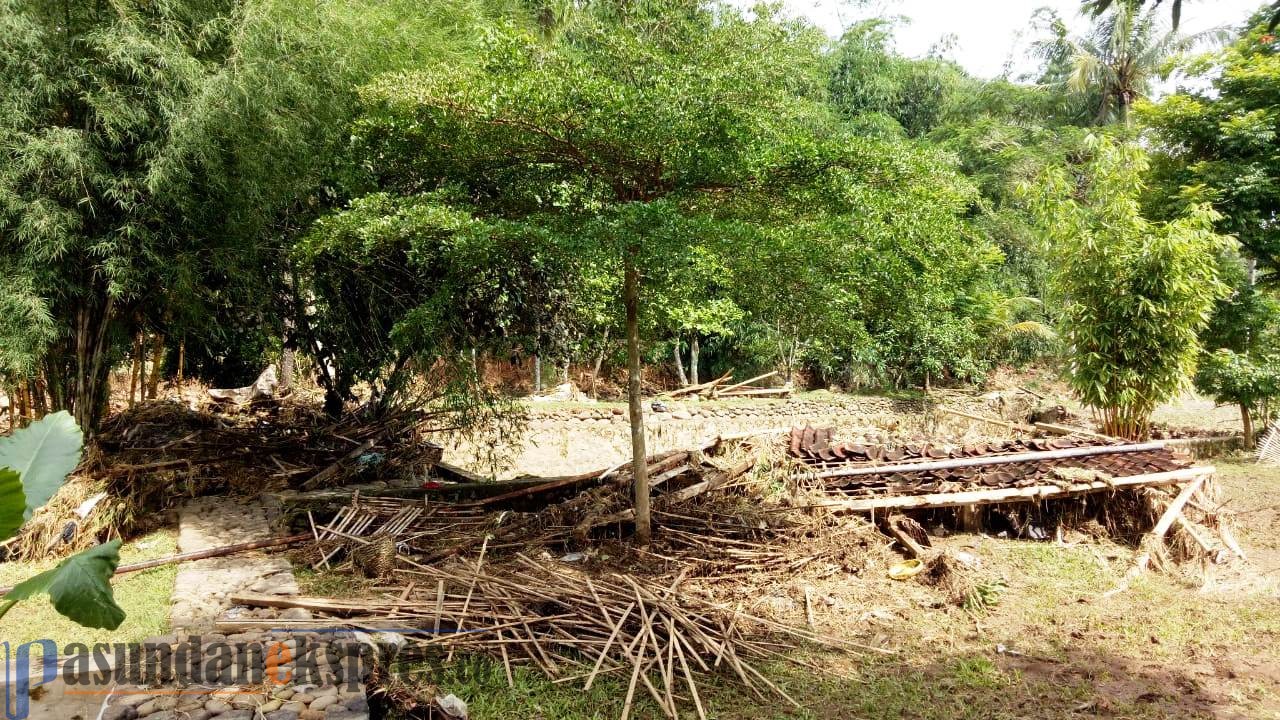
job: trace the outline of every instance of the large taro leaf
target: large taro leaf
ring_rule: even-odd
[[[120,541],[116,540],[83,551],[64,560],[56,567],[18,584],[0,600],[0,618],[17,602],[45,592],[49,595],[55,609],[61,614],[83,626],[111,630],[118,628],[126,614],[115,602],[110,580],[119,562]]]
[[[68,412],[62,411],[46,416],[0,440],[0,468],[8,467],[20,475],[25,495],[24,519],[29,518],[34,510],[47,502],[79,463],[83,441],[82,432]]]
[[[6,539],[12,536],[24,522],[26,501],[20,476],[17,471],[7,468],[0,468],[0,540]]]

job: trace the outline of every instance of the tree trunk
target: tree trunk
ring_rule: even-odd
[[[640,545],[648,545],[651,539],[649,496],[650,489],[647,473],[645,441],[641,392],[640,352],[638,318],[639,306],[639,275],[635,263],[635,248],[629,248],[625,255],[624,266],[624,296],[626,323],[628,366],[628,398],[632,448],[632,471],[633,475],[636,540]]]
[[[143,359],[143,342],[141,333],[138,333],[135,338],[131,355],[130,384],[128,404],[131,408],[135,403],[135,396],[142,384],[142,374],[145,367]]]
[[[1251,411],[1249,405],[1242,403],[1240,407],[1243,430],[1244,442],[1246,448],[1250,448],[1254,447],[1254,429]]]
[[[597,381],[605,356],[610,332],[610,328],[606,326],[603,336],[601,347],[594,364],[591,381],[590,396],[594,399],[598,399],[597,392]]]
[[[690,380],[693,385],[699,384],[699,350],[700,350],[698,338],[696,332],[694,332],[691,339],[690,346]]]
[[[541,357],[539,353],[534,356],[534,393],[540,393],[542,389],[541,364]]]
[[[164,350],[164,341],[162,333],[157,333],[152,337],[151,360],[152,367],[147,389],[147,395],[148,399],[157,399],[159,383]]]
[[[677,371],[678,380],[682,388],[690,384],[684,368],[680,350],[681,343],[678,336],[673,345],[673,354],[674,364]]]
[[[185,358],[185,340],[179,342],[176,372],[177,385],[181,385],[183,381]],[[290,381],[292,381],[292,368],[290,368]]]
[[[46,364],[50,368],[46,375],[54,383],[55,372],[58,378],[67,378],[67,383],[58,382],[58,391],[50,394],[58,401],[53,409],[69,409],[74,419],[87,434],[94,432],[107,404],[109,384],[107,334],[113,318],[114,299],[103,291],[100,303],[85,301],[75,312],[71,343],[62,345]]]
[[[294,388],[296,371],[296,351],[290,347],[283,350],[281,361],[280,386],[279,389],[283,392],[290,391]],[[181,371],[178,376],[181,378]]]

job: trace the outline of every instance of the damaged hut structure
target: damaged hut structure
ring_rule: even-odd
[[[213,623],[217,632],[314,631],[335,626],[397,635],[389,668],[479,654],[498,662],[512,685],[521,665],[558,682],[588,689],[606,677],[625,688],[624,717],[657,713],[704,717],[712,679],[768,702],[799,704],[768,669],[787,662],[822,672],[813,652],[892,655],[888,639],[825,635],[819,621],[827,611],[809,586],[833,579],[844,584],[889,581],[891,568],[913,561],[921,570],[912,581],[943,586],[951,605],[964,609],[969,597],[962,568],[938,539],[958,529],[1032,540],[1057,540],[1065,530],[1111,537],[1136,548],[1133,571],[1195,557],[1223,563],[1241,554],[1214,496],[1213,467],[1198,466],[1162,442],[1125,443],[1093,434],[941,443],[869,429],[862,434],[808,426],[717,437],[693,448],[661,451],[648,458],[654,543],[635,545],[629,463],[565,476],[487,481],[446,463],[414,413],[375,422],[353,417],[338,421],[285,402],[235,414],[195,412],[172,404],[141,405],[102,429],[100,447],[61,496],[40,512],[9,552],[23,556],[70,552],[111,534],[135,531],[181,498],[213,491],[255,498],[277,510],[279,538],[123,566],[118,572],[252,550],[288,551],[294,564],[345,577],[342,597],[294,596],[240,590]],[[758,602],[771,588],[803,586],[795,607],[784,611]],[[433,702],[406,696],[401,705]]]
[[[836,440],[832,430],[805,426],[780,433],[718,438],[693,449],[662,452],[648,458],[656,541],[644,548],[631,544],[630,472],[625,464],[570,476],[492,483],[433,481],[424,488],[294,488],[275,495],[301,538],[295,559],[324,572],[348,572],[358,578],[364,597],[288,597],[243,593],[232,598],[236,611],[217,623],[223,633],[268,628],[306,629],[337,624],[372,631],[394,628],[405,636],[398,658],[420,660],[479,652],[500,662],[512,684],[516,665],[533,667],[554,681],[589,688],[603,676],[618,678],[627,688],[624,718],[644,695],[668,717],[690,712],[705,718],[706,680],[714,674],[757,696],[797,704],[762,668],[776,661],[806,664],[799,647],[858,653],[893,653],[893,648],[826,636],[814,629],[814,599],[804,591],[805,621],[777,617],[750,604],[757,588],[809,574],[857,579],[876,552],[896,552],[922,561],[921,580],[954,571],[931,537],[959,528],[1046,541],[1066,528],[1116,537],[1138,549],[1135,573],[1154,563],[1200,557],[1223,563],[1240,552],[1213,497],[1212,467],[1197,466],[1159,442],[1127,443],[1094,437],[1059,436],[957,445],[910,443],[891,445]],[[305,608],[312,618],[286,621],[276,614],[283,608]],[[891,556],[879,559],[881,570],[894,562]]]

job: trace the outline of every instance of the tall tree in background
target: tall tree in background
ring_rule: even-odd
[[[1082,0],[1082,10],[1097,15],[1104,13],[1115,4],[1132,3],[1139,7],[1143,6],[1147,0],[1105,0]],[[1183,0],[1170,0],[1168,4],[1170,9],[1171,17],[1171,25],[1174,30],[1178,29],[1180,23]],[[1268,23],[1268,30],[1274,30],[1280,23],[1280,0],[1274,0],[1270,6],[1271,13]],[[1152,4],[1153,8],[1160,6],[1163,0],[1153,0]]]
[[[1115,4],[1097,17],[1092,28],[1084,36],[1072,37],[1061,31],[1054,40],[1037,45],[1039,53],[1047,59],[1068,52],[1070,60],[1066,75],[1057,79],[1074,92],[1095,94],[1098,102],[1094,117],[1094,123],[1127,122],[1130,109],[1137,100],[1147,97],[1154,81],[1168,71],[1168,60],[1215,33],[1203,33],[1193,36],[1182,35],[1164,23],[1162,14],[1154,6],[1144,11],[1140,4],[1126,0]]]
[[[1261,283],[1274,286],[1280,279],[1280,161],[1275,153],[1280,132],[1280,41],[1267,30],[1268,18],[1263,12],[1253,17],[1239,38],[1224,50],[1198,59],[1189,68],[1192,72],[1213,73],[1212,90],[1171,95],[1158,103],[1139,106],[1137,115],[1148,128],[1160,161],[1155,166],[1156,197],[1150,202],[1158,213],[1165,214],[1187,199],[1211,203],[1219,212],[1219,229],[1236,236],[1249,256],[1257,261]]]

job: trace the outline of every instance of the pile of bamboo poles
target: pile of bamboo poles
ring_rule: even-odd
[[[666,717],[677,718],[682,708],[706,718],[700,686],[714,673],[737,683],[761,699],[774,694],[799,708],[799,703],[760,671],[760,664],[780,659],[803,664],[792,651],[802,644],[814,644],[830,649],[887,652],[821,636],[743,612],[741,606],[728,608],[680,591],[683,574],[666,583],[620,574],[592,576],[564,563],[545,564],[517,554],[513,562],[487,569],[484,548],[475,561],[438,566],[414,565],[399,571],[407,583],[383,601],[344,602],[335,600],[248,595],[231,598],[237,604],[303,608],[340,617],[299,623],[340,623],[354,627],[398,630],[410,639],[407,651],[421,657],[450,657],[455,653],[484,653],[500,659],[513,686],[513,665],[533,665],[556,683],[580,683],[587,690],[601,677],[614,676],[627,684],[622,719],[631,715],[638,693],[646,692]],[[222,629],[239,628],[256,621],[237,621]],[[270,620],[272,627],[288,626],[289,621]]]
[[[751,384],[778,375],[776,370],[734,384],[724,385],[733,379],[731,372],[708,382],[688,385],[666,393],[668,397],[675,398],[683,396],[697,396],[710,398],[741,397],[757,396],[786,398],[791,395],[791,387],[768,388]]]

